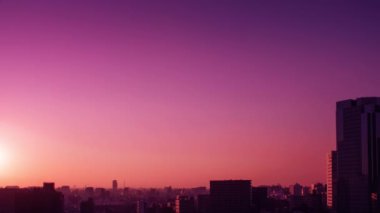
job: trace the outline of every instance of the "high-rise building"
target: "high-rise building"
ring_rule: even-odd
[[[251,189],[251,180],[225,180],[223,181],[210,181],[210,195],[211,213],[245,213],[250,211],[251,207],[251,195],[252,197]]]
[[[337,102],[336,116],[337,150],[337,208],[338,212],[351,213],[357,213],[378,212],[378,209],[380,186],[380,97],[366,97],[353,100],[346,100]]]
[[[327,156],[327,207],[331,209],[335,209],[336,208],[337,196],[336,198],[337,184],[337,158],[336,151],[331,151]]]

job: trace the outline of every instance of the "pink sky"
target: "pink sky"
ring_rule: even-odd
[[[68,1],[53,3],[38,1],[0,1],[0,147],[9,153],[9,163],[0,172],[0,185],[40,185],[42,181],[54,181],[59,185],[83,185],[110,186],[112,179],[117,179],[129,186],[189,186],[208,185],[209,179],[251,179],[254,184],[289,184],[297,182],[308,184],[325,180],[325,154],[335,147],[335,102],[342,99],[380,95],[380,57],[379,5],[306,4],[295,1],[291,4],[254,4],[241,1],[180,3],[176,1],[166,1],[158,3],[123,3],[119,1]]]

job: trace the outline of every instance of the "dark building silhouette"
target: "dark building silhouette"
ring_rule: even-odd
[[[43,185],[43,189],[46,191],[55,191],[55,184],[52,182],[44,182]]]
[[[94,188],[92,187],[86,187],[84,191],[85,193],[86,198],[93,198],[95,194]]]
[[[302,196],[303,192],[303,186],[297,183],[295,184],[290,186],[289,189],[291,195],[298,196]]]
[[[54,187],[54,183],[44,183],[43,187],[21,188],[10,188],[0,189],[0,213],[63,213],[64,206],[63,195],[62,193],[56,191]]]
[[[210,195],[208,194],[201,194],[197,196],[197,212],[200,213],[209,213],[210,211]]]
[[[148,205],[150,206],[145,206],[144,210],[142,211],[138,211],[136,212],[153,213],[175,213],[175,212],[171,206],[161,205],[163,204],[152,203],[154,204]]]
[[[0,212],[3,213],[14,213],[15,211],[15,199],[16,193],[20,190],[17,188],[7,188],[3,189],[0,189]]]
[[[44,188],[34,188],[22,189],[15,193],[15,213],[63,213],[63,197],[62,193],[55,191],[54,185],[50,184],[44,184]]]
[[[91,198],[86,201],[81,202],[80,207],[80,213],[95,213],[95,206],[94,202],[92,198]]]
[[[94,191],[95,195],[101,199],[104,200],[109,197],[109,194],[105,188],[95,188]]]
[[[112,183],[112,188],[114,192],[116,192],[118,188],[118,185],[117,180],[113,180]]]
[[[211,213],[245,213],[250,212],[251,206],[251,195],[252,197],[251,188],[251,180],[225,180],[223,181],[210,181],[210,195]]]
[[[268,188],[266,187],[252,187],[252,205],[253,209],[257,212],[261,211],[267,204],[268,196]]]
[[[59,188],[58,191],[62,192],[64,195],[67,194],[69,194],[71,191],[70,186],[63,186]]]
[[[367,97],[365,98],[359,98],[355,100],[346,100],[337,102],[336,116],[337,150],[337,212],[352,213],[361,212],[359,213],[379,212],[379,200],[380,184],[379,186],[380,175],[380,98],[376,97]]]
[[[193,197],[187,196],[178,196],[176,197],[175,206],[175,212],[178,213],[195,213],[196,209],[195,208],[195,201]]]
[[[136,212],[139,213],[145,213],[145,209],[147,208],[147,203],[145,201],[141,200],[139,201],[137,201],[136,206]]]
[[[289,208],[290,212],[304,212],[321,213],[326,212],[326,210],[323,203],[322,194],[307,194],[309,195],[301,196],[297,196],[293,195],[289,196],[288,200],[289,204]]]

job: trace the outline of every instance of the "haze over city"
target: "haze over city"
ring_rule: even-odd
[[[110,181],[116,178],[121,186],[140,187],[161,187],[171,185],[177,187],[207,186],[211,179],[250,179],[254,185],[267,184],[308,184],[326,181],[326,154],[335,148],[335,107],[336,101],[365,96],[380,96],[380,59],[379,2],[369,2],[287,1],[282,2],[214,1],[85,1],[21,1],[1,0],[0,5],[0,186],[17,185],[21,186],[40,185],[44,181],[54,181],[57,185],[110,187]]]

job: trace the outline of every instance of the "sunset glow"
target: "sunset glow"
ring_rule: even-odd
[[[1,145],[1,144],[5,142],[0,140],[0,173],[0,174],[4,175],[2,174],[9,172],[7,169],[9,169],[7,168],[13,165],[9,165],[10,161],[10,155],[9,150],[8,150],[2,146]]]
[[[275,6],[269,3],[240,3],[236,1],[187,1],[97,1],[22,1],[0,0],[0,129],[10,140],[0,141],[0,173],[8,173],[0,181],[0,186],[13,185],[29,186],[52,180],[58,185],[95,186],[109,186],[111,180],[116,179],[132,187],[192,186],[207,185],[210,179],[249,179],[254,184],[308,184],[325,181],[325,156],[335,145],[335,101],[364,96],[378,96],[380,89],[380,48],[379,13],[374,5],[364,3],[359,6],[346,2],[341,4],[327,1],[319,2],[300,1],[292,6],[282,2]]]

